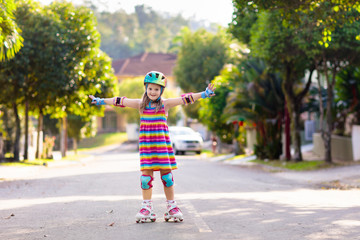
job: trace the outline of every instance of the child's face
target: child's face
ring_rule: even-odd
[[[156,84],[149,83],[147,89],[147,96],[153,101],[157,100],[160,95],[161,91],[161,86],[160,86]]]

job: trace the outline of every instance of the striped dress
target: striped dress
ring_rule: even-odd
[[[139,140],[140,162],[140,170],[152,170],[156,171],[163,170],[172,170],[177,169],[177,166],[169,134],[167,123],[167,118],[165,113],[164,104],[161,109],[155,114],[155,108],[146,107],[143,112],[140,116],[140,133]]]

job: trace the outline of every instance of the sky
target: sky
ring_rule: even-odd
[[[167,12],[175,15],[179,13],[186,18],[193,18],[197,20],[204,20],[208,22],[212,22],[221,24],[223,26],[227,26],[231,22],[233,10],[232,0],[93,0],[94,4],[101,10],[105,9],[109,11],[114,11],[120,9],[124,9],[128,13],[134,12],[134,6],[143,4],[152,7],[153,10],[157,10],[163,12]],[[49,4],[54,0],[38,0],[44,4]],[[75,4],[79,3],[84,2],[84,0],[70,0]]]

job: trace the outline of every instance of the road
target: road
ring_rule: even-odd
[[[95,158],[82,164],[58,167],[42,167],[22,179],[4,180],[0,182],[0,240],[21,239],[97,239],[155,239],[159,240],[194,239],[288,240],[307,239],[360,239],[360,191],[355,189],[349,190],[325,190],[308,181],[303,181],[299,178],[284,178],[278,173],[265,172],[259,169],[213,162],[196,155],[176,156],[180,168],[174,172],[176,198],[184,214],[184,221],[180,223],[166,222],[161,218],[165,208],[165,200],[159,175],[155,174],[154,189],[154,208],[159,217],[155,223],[136,224],[134,216],[139,209],[141,200],[139,173],[138,153],[119,148],[111,151],[94,154]]]

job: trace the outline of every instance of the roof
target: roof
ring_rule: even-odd
[[[116,75],[119,76],[123,75],[130,76],[142,76],[149,72],[153,70],[162,72],[167,76],[173,76],[173,67],[175,66],[177,55],[175,54],[153,53],[148,53],[147,52],[125,59],[113,60],[112,66],[114,69]]]

